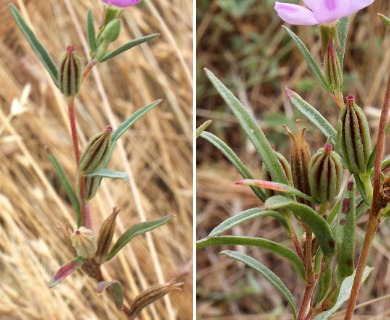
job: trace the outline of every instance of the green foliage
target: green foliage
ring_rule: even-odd
[[[103,293],[105,291],[107,291],[114,302],[118,310],[122,310],[124,305],[123,302],[123,291],[121,283],[119,281],[113,280],[115,281],[103,281],[98,284],[97,291],[99,295]]]

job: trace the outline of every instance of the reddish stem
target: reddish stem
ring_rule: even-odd
[[[85,193],[85,183],[86,179],[83,175],[79,175],[79,198],[80,202],[81,218],[81,225],[87,228],[92,229],[92,225],[90,213],[88,204],[86,200]]]
[[[381,170],[384,148],[385,134],[390,105],[390,73],[389,76],[385,96],[380,119],[377,143],[376,159],[375,161],[373,183],[373,199],[370,212],[361,254],[359,259],[349,301],[344,319],[348,320],[352,319],[353,312],[355,307],[360,287],[370,251],[372,243],[380,221],[381,199],[380,190],[381,192]]]
[[[68,100],[68,110],[70,123],[71,129],[71,133],[74,151],[77,168],[79,165],[80,153],[78,143],[77,131],[76,126],[75,112],[74,97],[70,97]]]
[[[97,63],[97,61],[96,60],[92,60],[90,61],[89,61],[82,74],[82,82],[83,82],[91,70]]]

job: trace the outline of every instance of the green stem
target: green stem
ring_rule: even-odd
[[[380,119],[377,143],[377,152],[375,161],[373,183],[373,200],[371,204],[371,208],[362,249],[355,275],[350,297],[344,320],[351,320],[356,303],[359,291],[363,276],[364,270],[366,266],[372,243],[380,221],[381,199],[380,190],[381,192],[381,165],[383,157],[386,127],[390,106],[390,74],[389,74],[385,96]]]
[[[371,182],[371,178],[369,173],[364,173],[366,174],[360,174],[359,176],[363,184],[369,199],[370,203],[374,202],[373,201],[373,188]]]

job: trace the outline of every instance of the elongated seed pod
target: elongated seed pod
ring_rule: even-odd
[[[367,171],[367,165],[371,150],[371,144],[369,128],[367,120],[362,110],[355,102],[354,96],[350,94],[347,98],[347,104],[341,111],[338,122],[337,141],[338,150],[342,157],[346,165],[351,172],[359,174]]]
[[[342,180],[342,167],[341,160],[338,154],[333,151],[331,144],[325,144],[324,148],[319,149],[316,154],[314,154],[309,163],[309,182],[312,197],[322,203],[330,202],[335,198],[340,191]]]
[[[108,126],[106,130],[96,135],[89,141],[82,154],[80,158],[79,172],[83,175],[91,173],[103,167],[105,161],[109,155],[111,145],[110,136],[111,138],[112,128]]]
[[[58,86],[60,91],[67,97],[73,97],[79,92],[81,84],[82,72],[82,62],[80,57],[76,54],[76,50],[74,46],[68,46],[65,54],[61,57],[59,61],[58,71]]]

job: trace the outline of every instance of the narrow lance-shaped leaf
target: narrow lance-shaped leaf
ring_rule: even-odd
[[[67,178],[61,165],[54,155],[47,149],[47,154],[48,152],[49,159],[53,166],[59,178],[61,183],[65,190],[68,196],[76,215],[77,227],[81,227],[81,217],[80,204],[76,194]]]
[[[295,304],[293,297],[291,293],[278,276],[269,269],[259,262],[253,258],[247,255],[237,252],[225,250],[220,253],[228,256],[238,261],[242,262],[251,268],[257,271],[269,281],[272,286],[279,291],[289,304],[293,313],[294,319],[298,318],[297,317],[297,312]]]
[[[291,90],[286,88],[285,91],[292,104],[312,122],[322,133],[326,136],[330,143],[335,144],[336,140],[337,132],[333,127],[317,110],[298,95],[298,94]]]
[[[342,196],[342,204],[333,226],[333,230],[335,237],[338,254],[337,255],[336,280],[341,282],[342,280],[353,273],[354,269],[354,256],[356,235],[355,231],[356,229],[355,194],[355,184],[352,176],[351,179],[347,184]]]
[[[286,220],[284,216],[276,211],[268,210],[264,210],[260,208],[251,208],[233,216],[225,220],[219,225],[210,232],[209,237],[213,237],[218,235],[244,222],[254,218],[265,216],[270,216],[278,220],[282,224],[285,229],[288,229],[288,225]]]
[[[137,121],[141,118],[147,113],[163,101],[161,99],[153,102],[138,110],[134,113],[126,120],[121,124],[119,126],[112,134],[111,137],[111,148],[113,149],[114,145],[119,138]]]
[[[249,179],[253,179],[253,176],[249,170],[240,159],[229,146],[216,136],[211,133],[203,131],[200,136],[211,143],[225,155],[225,156],[233,165],[239,172],[243,178]],[[251,188],[258,198],[263,202],[265,201],[266,197],[263,191],[259,188],[255,187],[251,187]]]
[[[128,174],[124,172],[116,171],[108,169],[103,168],[95,171],[86,175],[86,176],[91,177],[100,177],[105,178],[118,179],[127,180],[128,178]]]
[[[10,3],[9,7],[12,14],[17,24],[21,30],[31,46],[49,73],[54,83],[58,86],[57,82],[58,76],[58,72],[57,68],[49,54],[41,43],[40,43],[31,29],[27,24],[22,17],[20,13],[14,5]]]
[[[212,123],[212,120],[207,120],[196,129],[196,139],[198,139],[202,132],[206,130],[208,126]]]
[[[111,52],[104,56],[100,61],[100,62],[104,62],[109,60],[126,51],[134,47],[146,42],[154,39],[160,35],[161,34],[157,33],[155,34],[154,34],[139,38],[131,41],[125,44]]]
[[[280,192],[290,194],[288,195],[293,195],[298,196],[304,199],[312,202],[315,203],[315,200],[311,197],[307,195],[295,188],[289,185],[284,184],[270,181],[266,181],[253,179],[244,179],[246,180],[242,180],[235,182],[235,184],[242,185],[255,186],[263,188],[269,189]]]
[[[85,261],[86,260],[80,257],[77,257],[64,264],[55,274],[48,284],[49,287],[53,287],[57,285],[58,284],[69,275],[74,271],[81,267],[84,263]]]
[[[283,196],[275,196],[268,199],[265,203],[265,209],[271,210],[282,209],[288,209],[292,211],[298,217],[307,224],[310,229],[312,230],[316,237],[320,247],[323,252],[324,256],[330,256],[334,254],[335,248],[335,241],[331,230],[328,224],[324,218],[319,215],[314,210],[307,206],[303,204],[294,201],[290,199]]]
[[[100,295],[105,291],[107,291],[111,298],[114,302],[118,310],[123,310],[124,305],[123,302],[123,293],[122,286],[120,282],[115,280],[116,281],[104,281],[99,283],[97,289],[98,294]]]
[[[206,74],[218,92],[231,109],[233,113],[238,120],[240,125],[250,140],[261,157],[271,175],[273,181],[288,184],[288,182],[285,173],[270,144],[256,121],[248,111],[241,103],[212,72],[206,69]]]
[[[302,261],[296,253],[290,249],[280,244],[267,239],[259,238],[248,237],[228,236],[221,236],[219,237],[214,237],[197,241],[197,248],[202,248],[207,246],[226,245],[236,245],[253,246],[260,247],[266,249],[283,258],[290,262],[299,275],[304,282],[306,280],[304,267]]]
[[[348,36],[349,19],[350,21],[349,16],[343,18],[339,20],[337,28],[337,32],[340,45],[339,49],[337,45],[336,47],[337,53],[341,68],[342,71],[343,69],[344,57],[346,44],[347,34]]]
[[[135,236],[143,234],[165,224],[173,218],[173,216],[167,216],[160,219],[156,219],[156,220],[139,223],[131,227],[120,236],[115,244],[111,250],[108,254],[106,260],[107,261],[111,260],[122,248],[132,240]]]
[[[309,51],[305,45],[299,38],[295,33],[288,28],[284,26],[282,27],[287,31],[289,35],[295,43],[303,55],[309,66],[311,70],[321,85],[321,86],[327,90],[329,90],[329,85],[326,80],[320,68],[315,60],[312,56]]]
[[[386,16],[382,14],[378,13],[379,16],[382,21],[385,22],[386,25],[390,27],[390,19]]]
[[[89,9],[88,8],[87,17],[87,35],[90,51],[90,53],[94,53],[96,50],[97,49],[96,36],[94,24],[93,15],[92,11]]]
[[[337,301],[335,305],[331,309],[320,314],[320,315],[316,316],[315,320],[326,320],[331,318],[331,317],[343,304],[345,302],[349,299],[351,294],[351,290],[353,283],[355,272],[354,274],[348,277],[343,281]],[[364,282],[367,278],[373,269],[372,267],[366,266],[364,271],[363,276],[362,282]]]

